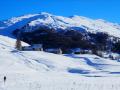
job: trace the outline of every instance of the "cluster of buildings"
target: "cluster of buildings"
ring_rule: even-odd
[[[25,51],[43,51],[56,54],[63,54],[64,53],[65,54],[64,50],[63,52],[61,48],[43,48],[43,45],[41,44],[34,44],[27,46],[22,46],[21,42],[22,41],[18,40],[16,42],[16,47],[18,50]],[[74,49],[70,49],[66,50],[66,55],[67,53],[72,54],[82,54],[87,53],[92,54],[92,51],[90,50],[84,50],[80,48],[72,48]]]
[[[17,40],[16,43],[17,43],[16,47],[17,46],[16,48],[19,50],[24,51],[43,51],[56,54],[93,54],[92,50],[87,50],[79,48],[77,48],[67,49],[66,51],[62,51],[62,49],[60,48],[43,48],[43,45],[41,44],[34,44],[27,46],[22,46],[21,41]],[[107,58],[114,60],[119,60],[120,62],[120,55],[118,54],[113,53],[111,54],[112,53],[107,53],[100,51],[96,52],[98,53],[98,56],[108,59]]]
[[[61,48],[46,48],[44,49],[42,45],[43,44],[33,44],[29,46],[22,46],[22,51],[43,51],[56,54],[63,54],[63,52]],[[75,49],[71,49],[67,52],[69,52],[69,54],[78,54],[87,53],[91,54],[93,52],[90,50],[85,50],[78,48],[73,48]]]
[[[22,51],[43,51],[57,54],[62,54],[62,50],[59,48],[51,48],[43,49],[43,48],[42,44],[33,44],[30,46],[22,46]]]

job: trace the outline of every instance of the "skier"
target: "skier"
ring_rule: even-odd
[[[4,84],[6,81],[6,76],[4,76]]]

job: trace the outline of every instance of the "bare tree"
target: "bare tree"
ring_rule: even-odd
[[[21,40],[19,39],[17,39],[16,44],[16,49],[18,50],[22,50]]]
[[[21,31],[19,31],[17,35],[16,46],[15,46],[17,50],[22,50],[21,37]]]

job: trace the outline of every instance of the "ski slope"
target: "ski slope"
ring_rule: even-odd
[[[40,51],[19,51],[15,50],[14,45],[15,47],[15,39],[1,35],[0,36],[0,52],[1,50],[0,57],[0,90],[119,90],[120,88],[120,62],[101,58],[95,55],[58,55],[50,53],[48,53]],[[3,78],[3,77],[6,76],[7,78],[5,84]],[[23,42],[22,45],[27,45],[27,44]]]

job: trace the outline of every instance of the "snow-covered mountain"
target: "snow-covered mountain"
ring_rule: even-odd
[[[72,29],[70,28],[77,30],[79,30],[79,28],[82,28],[89,32],[95,33],[98,32],[103,32],[108,33],[108,34],[116,37],[120,37],[120,25],[116,23],[111,23],[104,20],[98,19],[99,20],[95,20],[88,18],[80,16],[76,16],[75,14],[75,16],[67,17],[58,16],[47,13],[43,13],[45,12],[38,14],[32,14],[26,15],[19,17],[14,17],[10,19],[5,21],[1,21],[0,24],[0,30],[4,30],[8,32],[12,30],[18,29],[26,25],[28,25],[27,28],[28,26],[27,30],[32,31],[30,30],[34,30],[39,27],[44,27],[44,26],[55,29],[56,30],[61,29],[65,30],[68,29]]]

